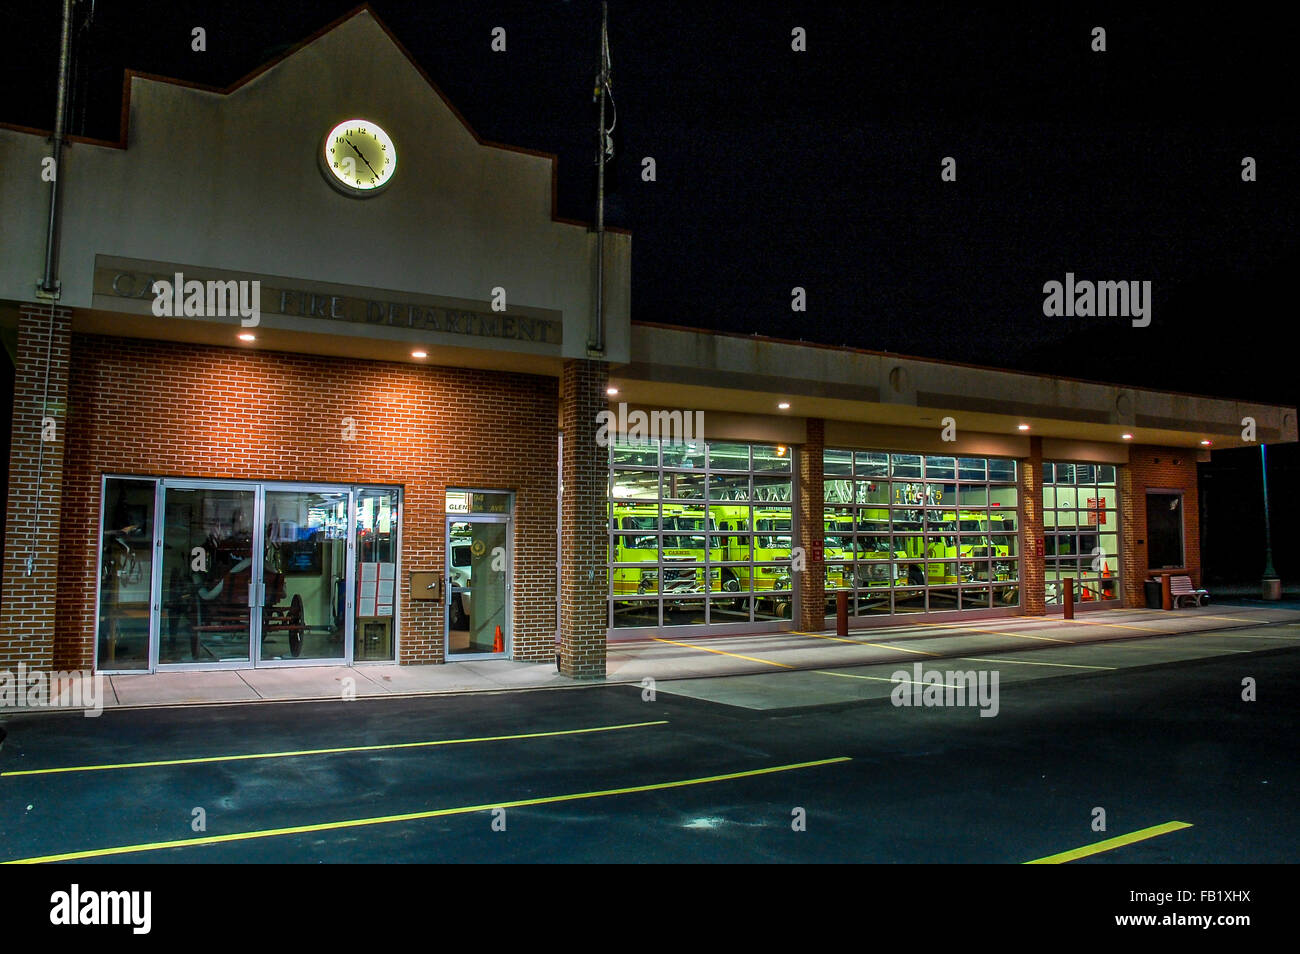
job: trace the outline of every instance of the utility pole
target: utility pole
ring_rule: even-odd
[[[1281,590],[1281,581],[1274,568],[1271,544],[1271,524],[1268,491],[1266,445],[1260,442],[1264,509],[1265,549],[1265,565],[1262,583],[1262,595],[1265,600],[1280,600],[1282,595]]]
[[[602,356],[605,349],[605,335],[603,301],[604,295],[604,244],[605,164],[613,145],[606,124],[606,104],[611,84],[611,65],[609,51],[607,25],[607,3],[602,1],[602,17],[600,63],[596,81],[595,95],[599,100],[597,211],[596,233],[597,237],[597,282],[594,323],[588,341],[588,353],[594,356]]]

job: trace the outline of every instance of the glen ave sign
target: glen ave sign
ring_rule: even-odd
[[[168,263],[140,261],[96,255],[92,304],[95,309],[152,315],[155,281],[173,282],[178,272],[189,282],[260,281],[260,313],[266,325],[321,331],[320,322],[344,323],[354,327],[339,332],[472,347],[483,345],[482,339],[493,339],[511,350],[557,353],[562,342],[563,326],[560,312],[512,305],[504,312],[493,311],[487,302],[320,283]],[[160,321],[209,320],[230,321],[216,316],[192,317],[162,317]],[[407,333],[391,334],[388,329]]]

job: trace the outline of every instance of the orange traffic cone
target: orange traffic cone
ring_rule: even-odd
[[[498,653],[503,652],[503,638],[500,625],[497,625],[495,629],[495,636],[494,640],[493,651]]]

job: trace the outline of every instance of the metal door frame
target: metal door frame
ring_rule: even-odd
[[[297,668],[317,666],[353,666],[355,617],[354,607],[355,571],[356,500],[357,492],[354,486],[306,482],[277,482],[259,481],[259,498],[262,509],[262,519],[259,525],[261,535],[265,536],[265,500],[267,493],[286,492],[315,492],[347,495],[347,530],[344,552],[345,567],[344,652],[341,657],[304,659],[293,657],[286,659],[254,659],[254,668]],[[262,539],[261,554],[265,553],[266,540]],[[261,637],[259,621],[258,636]]]
[[[263,563],[264,529],[261,525],[263,510],[263,496],[260,483],[246,481],[160,478],[157,482],[155,501],[155,531],[151,605],[149,672],[185,671],[212,671],[256,668],[254,649],[254,633],[260,634],[260,616],[256,611],[261,608]],[[254,503],[252,524],[248,642],[248,657],[244,659],[212,662],[161,663],[160,659],[163,556],[167,489],[182,490],[232,490],[252,493]]]
[[[443,586],[446,596],[443,602],[443,629],[444,661],[449,662],[513,658],[514,612],[514,538],[512,513],[500,514],[456,514],[446,513],[444,529],[444,553]],[[451,542],[450,533],[453,523],[496,523],[505,525],[507,565],[506,569],[505,630],[502,653],[452,653],[450,649],[451,587]],[[510,491],[476,491],[487,493],[511,493]],[[512,512],[514,502],[512,492],[510,498]]]

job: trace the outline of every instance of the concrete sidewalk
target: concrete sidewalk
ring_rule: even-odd
[[[104,709],[343,699],[348,692],[358,699],[526,689],[568,688],[615,683],[640,683],[647,678],[663,681],[839,667],[869,666],[1006,652],[1020,652],[1132,639],[1147,639],[1300,622],[1300,609],[1252,602],[1171,611],[1114,610],[1080,613],[1075,619],[1015,617],[854,630],[844,639],[829,631],[679,639],[668,637],[610,643],[605,683],[560,676],[553,663],[533,664],[502,660],[465,661],[433,666],[332,666],[118,675],[103,676]],[[64,704],[39,707],[3,707],[0,713],[62,711],[77,707]],[[75,691],[82,688],[63,685],[59,694],[70,701]]]

